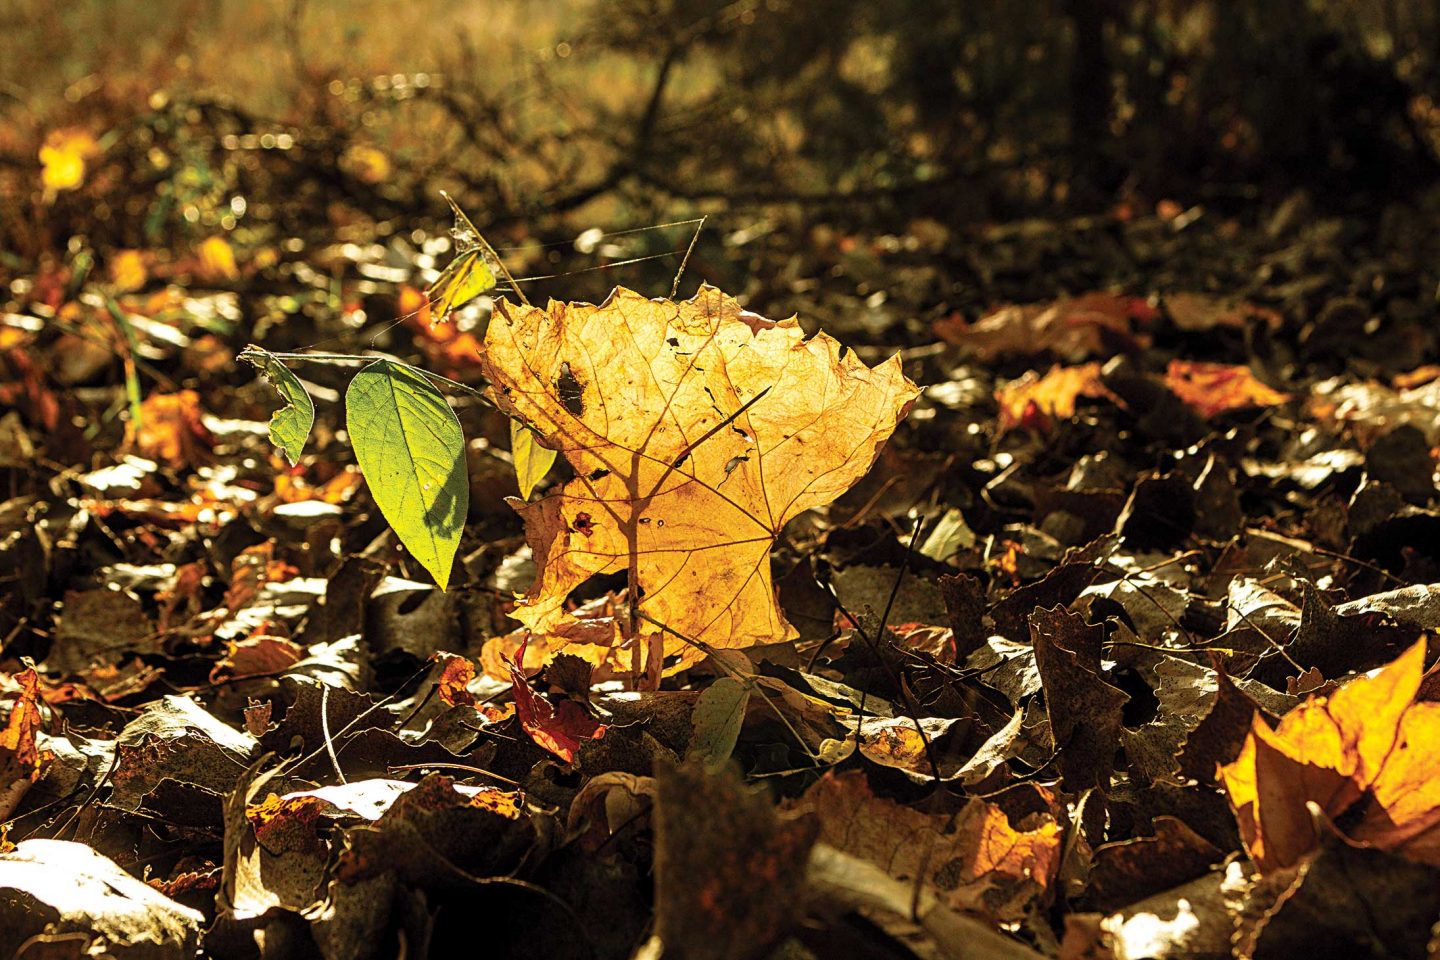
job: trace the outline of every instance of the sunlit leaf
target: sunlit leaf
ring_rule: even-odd
[[[461,425],[443,395],[419,372],[403,364],[382,359],[364,368],[354,377],[346,395],[347,427],[359,464],[379,508],[404,545],[443,589],[448,584],[453,558],[458,548],[468,506],[469,490]]]
[[[240,275],[233,248],[225,238],[220,236],[214,236],[205,240],[199,247],[199,272],[206,279],[212,281],[236,279]]]
[[[1220,768],[1220,779],[1228,795],[1247,851],[1262,871],[1292,866],[1320,842],[1307,803],[1312,803],[1353,838],[1433,864],[1440,864],[1440,763],[1433,746],[1440,738],[1440,703],[1416,700],[1424,671],[1425,643],[1422,639],[1392,663],[1370,675],[1354,679],[1329,696],[1314,696],[1284,717],[1273,731],[1258,715],[1236,761]]]
[[[451,231],[457,245],[457,255],[427,291],[431,314],[435,322],[443,321],[455,309],[497,287],[497,278],[487,259],[491,254],[490,249],[469,219],[455,202],[446,194],[455,217],[455,226]]]
[[[254,345],[250,345],[236,358],[254,365],[278,391],[285,405],[273,414],[270,423],[270,440],[283,451],[292,465],[297,464],[314,423],[314,405],[306,390],[295,375],[272,354]]]
[[[72,190],[81,186],[85,178],[88,160],[99,152],[96,140],[88,132],[78,129],[65,129],[51,132],[38,152],[41,165],[41,180],[47,196],[52,197],[59,191]]]
[[[832,502],[864,475],[917,394],[896,357],[871,368],[823,332],[807,340],[796,319],[775,322],[744,311],[734,299],[708,286],[687,302],[653,300],[620,288],[602,305],[552,303],[546,310],[500,302],[487,330],[484,369],[501,409],[527,423],[570,461],[577,478],[534,504],[517,504],[540,572],[514,614],[544,641],[563,635],[575,619],[564,603],[573,589],[594,575],[627,572],[640,604],[635,616],[615,618],[609,650],[579,646],[572,652],[597,660],[609,658],[623,670],[649,655],[649,638],[664,632],[664,656],[694,660],[698,643],[729,648],[788,640],[796,635],[777,604],[769,563],[770,548],[787,522],[805,510]]]
[[[528,500],[534,488],[549,471],[558,455],[557,451],[548,448],[539,443],[534,433],[520,421],[512,418],[510,422],[511,452],[522,499]]]
[[[1173,360],[1168,365],[1165,378],[1167,387],[1185,403],[1207,418],[1235,410],[1259,407],[1271,407],[1289,400],[1289,395],[1273,389],[1256,378],[1249,367],[1214,363]]]

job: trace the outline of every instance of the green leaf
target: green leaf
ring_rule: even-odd
[[[413,556],[428,570],[442,589],[446,588],[468,508],[469,486],[466,470],[464,437],[458,419],[444,397],[417,369],[396,362],[382,359],[362,369],[352,380],[346,395],[347,426],[360,468],[384,517]]]
[[[534,432],[518,420],[512,418],[510,422],[511,452],[518,483],[522,498],[528,500],[535,486],[547,473],[557,458],[557,452],[540,444]]]
[[[714,681],[698,698],[692,714],[694,732],[687,753],[687,759],[695,759],[710,767],[716,767],[725,763],[733,752],[743,723],[750,694],[749,685],[733,677],[723,677]]]
[[[271,442],[283,451],[292,466],[297,464],[314,423],[314,406],[310,397],[296,376],[274,355],[256,345],[250,345],[236,358],[254,365],[278,391],[285,405],[271,416],[269,433]]]

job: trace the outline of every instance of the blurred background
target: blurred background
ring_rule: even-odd
[[[616,282],[664,296],[694,225],[657,226],[709,215],[682,292],[705,278],[773,314],[793,312],[877,344],[922,337],[939,318],[1100,287],[1149,294],[1180,270],[1189,286],[1235,290],[1309,313],[1338,291],[1280,289],[1254,269],[1293,228],[1339,216],[1329,240],[1348,249],[1372,242],[1417,256],[1429,239],[1428,203],[1440,142],[1440,5],[1409,0],[1269,0],[1265,3],[1086,0],[736,0],[414,0],[405,4],[375,0],[9,0],[0,10],[0,274],[44,284],[48,270],[113,269],[117,251],[144,251],[142,289],[199,274],[235,286],[260,333],[290,315],[362,304],[371,320],[393,314],[399,285],[423,286],[445,260],[448,189],[519,276],[562,275],[527,287],[532,297],[598,298]],[[292,327],[291,347],[324,334]]]

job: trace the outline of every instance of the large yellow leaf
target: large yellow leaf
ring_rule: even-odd
[[[775,322],[744,311],[734,299],[708,286],[687,302],[652,300],[620,288],[602,305],[552,303],[545,309],[500,303],[488,328],[483,366],[498,403],[566,457],[577,475],[563,489],[532,504],[511,501],[522,516],[539,572],[514,615],[552,647],[578,631],[564,603],[571,590],[597,574],[626,573],[641,602],[600,630],[588,629],[574,652],[630,670],[647,663],[645,638],[663,633],[667,667],[696,659],[693,642],[727,648],[781,641],[797,635],[777,606],[768,557],[774,540],[791,517],[834,500],[863,476],[918,393],[895,357],[871,369],[823,332],[807,340],[795,319]]]
[[[1258,715],[1236,761],[1220,768],[1220,779],[1227,792],[1247,851],[1261,870],[1292,866],[1318,844],[1314,821],[1306,805],[1314,802],[1331,821],[1337,820],[1350,837],[1434,864],[1440,864],[1440,757],[1434,746],[1440,739],[1440,703],[1414,700],[1420,688],[1426,644],[1421,640],[1387,667],[1349,682],[1329,697],[1313,697],[1284,717],[1272,731]]]

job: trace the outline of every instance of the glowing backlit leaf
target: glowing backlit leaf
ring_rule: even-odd
[[[421,373],[406,365],[382,359],[364,368],[353,378],[346,395],[347,426],[358,463],[379,508],[404,545],[442,589],[446,588],[468,508],[469,490],[462,429],[455,414],[443,396]]]
[[[223,236],[213,236],[201,243],[198,253],[199,259],[199,272],[207,280],[213,281],[224,280],[233,280],[239,277],[239,270],[233,249],[230,244]]]
[[[1257,407],[1269,407],[1285,402],[1290,396],[1275,390],[1257,379],[1248,367],[1213,363],[1172,360],[1168,365],[1165,379],[1167,387],[1185,403],[1207,418],[1235,410]]]
[[[532,689],[519,665],[524,659],[525,644],[522,643],[516,659],[507,662],[513,687],[512,692],[517,713],[522,727],[535,743],[568,763],[572,762],[582,741],[602,737],[607,728],[590,717],[579,704],[571,700],[562,700],[557,708]]]
[[[254,365],[278,391],[285,405],[273,414],[270,423],[270,438],[272,443],[282,450],[292,465],[297,464],[314,423],[314,405],[306,390],[295,375],[272,354],[254,345],[250,345],[236,358]]]
[[[497,403],[565,455],[577,475],[563,489],[529,505],[516,501],[538,569],[536,581],[513,614],[546,642],[574,624],[564,600],[572,589],[596,574],[628,573],[639,607],[615,619],[608,643],[577,644],[573,652],[629,670],[647,661],[650,638],[663,633],[667,670],[699,658],[693,643],[736,648],[796,637],[779,609],[771,579],[769,550],[787,521],[808,509],[830,503],[863,476],[919,391],[903,374],[898,355],[872,369],[823,332],[807,340],[796,319],[775,322],[745,311],[733,298],[706,286],[689,302],[653,300],[620,288],[602,305],[551,303],[547,309],[499,303],[487,331],[484,369]]]
[[[427,291],[433,322],[446,320],[450,312],[471,300],[494,289],[497,285],[496,271],[491,268],[489,260],[494,254],[469,219],[455,202],[446,195],[455,217],[452,233],[457,245],[457,254]]]
[[[535,486],[546,475],[558,456],[557,452],[540,444],[532,431],[518,420],[512,419],[510,423],[511,452],[522,499],[528,500]]]
[[[54,130],[47,136],[39,151],[42,184],[48,197],[52,198],[57,192],[75,189],[83,184],[88,160],[100,151],[95,140],[87,131],[76,129]]]
[[[1262,871],[1292,866],[1317,845],[1318,839],[1307,803],[1314,803],[1352,838],[1434,864],[1440,864],[1440,760],[1433,748],[1440,736],[1440,703],[1414,700],[1420,688],[1426,644],[1422,639],[1387,667],[1349,682],[1328,697],[1313,697],[1284,717],[1273,731],[1258,715],[1236,761],[1220,768],[1220,780],[1228,795],[1248,853]]]
[[[1075,414],[1076,402],[1079,397],[1101,397],[1112,396],[1100,381],[1100,363],[1092,362],[1072,367],[1053,366],[1043,377],[1032,371],[998,389],[995,395],[1000,408],[999,421],[1002,432],[1020,426],[1046,433],[1056,420],[1067,420]]]

